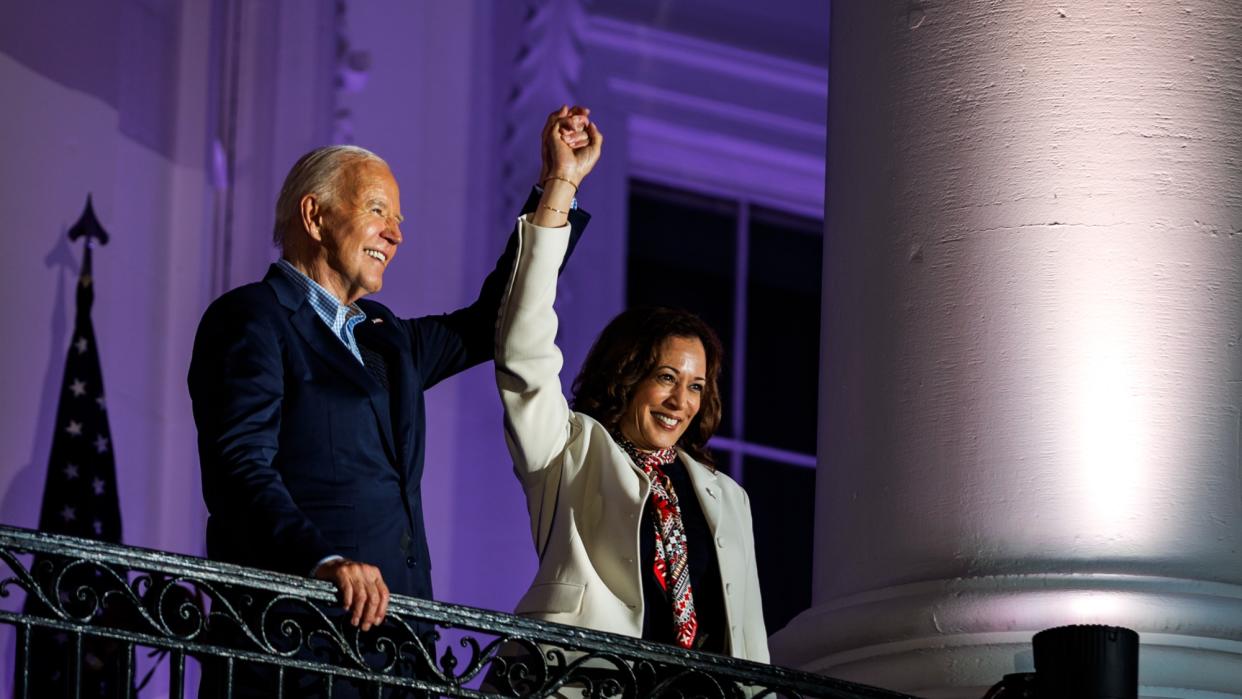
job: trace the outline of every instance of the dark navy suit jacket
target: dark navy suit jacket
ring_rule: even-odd
[[[199,326],[188,377],[197,428],[203,490],[208,510],[207,549],[209,558],[305,576],[319,561],[333,553],[378,566],[392,593],[431,599],[432,591],[420,486],[424,463],[425,415],[424,391],[451,375],[493,358],[496,311],[515,257],[513,236],[474,303],[449,314],[401,320],[382,304],[361,299],[367,318],[355,331],[360,342],[385,355],[390,391],[384,389],[323,323],[300,290],[273,266],[263,281],[229,291],[210,305]],[[575,243],[590,217],[577,209],[569,216]],[[525,210],[534,209],[534,193]]]

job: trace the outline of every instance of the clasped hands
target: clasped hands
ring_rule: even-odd
[[[589,117],[590,110],[579,106],[572,107],[563,106],[558,110],[550,114],[541,133],[541,170],[539,182],[543,189],[543,193],[530,220],[535,226],[558,227],[565,225],[572,203],[578,192],[579,185],[598,161],[604,137]]]
[[[545,188],[557,180],[564,180],[576,189],[598,160],[604,136],[590,119],[590,109],[576,105],[572,108],[564,106],[549,115],[541,134],[541,170],[538,183]]]

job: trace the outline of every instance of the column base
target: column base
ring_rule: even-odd
[[[1031,636],[1044,628],[1084,622],[1128,627],[1140,633],[1140,695],[1146,699],[1242,699],[1242,586],[1227,583],[1135,575],[1057,575],[1053,574],[963,578],[906,584],[869,591],[834,600],[805,611],[769,640],[774,663],[934,699],[978,699],[1006,673],[1033,671]]]

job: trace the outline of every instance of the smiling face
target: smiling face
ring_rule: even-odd
[[[640,449],[648,451],[674,447],[698,413],[706,385],[707,361],[703,343],[696,337],[671,336],[662,342],[654,368],[636,387],[619,423],[622,435]]]
[[[384,271],[395,255],[396,249],[403,239],[399,225],[402,220],[398,186],[389,168],[382,163],[372,160],[359,160],[345,166],[337,177],[335,195],[310,216],[315,223],[321,252],[318,267],[312,277],[346,304],[351,304],[363,296],[380,291]]]

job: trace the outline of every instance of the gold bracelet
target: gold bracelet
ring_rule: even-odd
[[[562,214],[567,216],[569,213],[568,211],[557,209],[546,204],[542,204],[541,207],[547,209],[556,213]]]
[[[574,189],[575,196],[578,191],[578,185],[566,178],[561,177],[557,176],[551,176],[540,182],[541,186],[546,186],[546,182],[553,180],[558,180],[563,181],[571,185]]]

